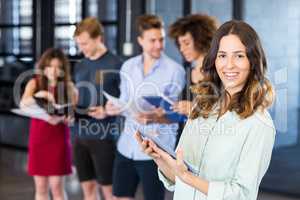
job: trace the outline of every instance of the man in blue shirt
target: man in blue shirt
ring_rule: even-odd
[[[163,95],[173,100],[177,100],[185,84],[185,72],[183,67],[168,57],[163,52],[165,34],[163,28],[163,23],[159,17],[152,15],[139,16],[137,25],[139,33],[138,42],[143,50],[142,54],[128,60],[122,65],[120,73],[121,78],[120,91],[120,101],[128,103],[128,106],[134,105],[136,112],[121,112],[126,108],[119,108],[111,102],[106,103],[106,113],[110,115],[116,115],[121,114],[125,116],[125,127],[119,139],[117,147],[117,152],[114,164],[113,179],[113,194],[119,199],[130,199],[134,198],[137,186],[140,180],[142,183],[145,200],[164,200],[164,189],[162,183],[158,180],[157,169],[152,159],[142,152],[137,142],[134,137],[135,131],[144,131],[148,134],[157,134],[160,140],[174,149],[176,138],[178,124],[166,124],[158,123],[157,119],[161,113],[159,109],[155,109],[141,97],[146,96],[159,96]]]

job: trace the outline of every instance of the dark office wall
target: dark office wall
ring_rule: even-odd
[[[234,8],[233,4],[233,0],[192,0],[192,13],[203,13],[214,16],[221,22],[219,23],[223,23],[233,18],[233,8]]]
[[[169,38],[167,34],[168,34],[168,31],[170,24],[174,22],[178,18],[183,16],[183,0],[170,0],[158,1],[156,0],[152,5],[150,4],[146,5],[149,7],[146,10],[150,13],[155,14],[161,16],[164,22],[166,35],[166,41],[165,50],[166,54],[180,63],[182,62],[181,56],[176,47],[174,41]]]

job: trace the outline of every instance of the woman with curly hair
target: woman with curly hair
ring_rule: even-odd
[[[187,63],[191,63],[192,69],[188,68],[187,69],[188,80],[190,80],[187,85],[186,94],[186,100],[178,101],[174,106],[174,111],[185,115],[189,115],[192,105],[192,98],[189,92],[190,85],[196,84],[204,78],[204,77],[201,71],[202,67],[203,60],[209,49],[214,34],[217,29],[217,22],[215,18],[204,14],[192,14],[178,19],[170,26],[169,31],[169,37],[173,38],[180,52]]]

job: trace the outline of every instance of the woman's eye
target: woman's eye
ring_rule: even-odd
[[[239,58],[243,58],[246,57],[242,54],[239,54],[235,57]]]
[[[190,43],[186,42],[182,44],[185,46],[189,46]]]
[[[220,54],[219,53],[218,58],[225,58],[227,56],[224,54]]]

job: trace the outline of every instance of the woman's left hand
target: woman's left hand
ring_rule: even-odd
[[[184,163],[184,162],[183,150],[182,149],[178,149],[176,153],[176,162],[174,166],[173,167],[174,171],[175,169],[175,175],[179,178],[184,182],[186,182],[187,179],[190,174],[191,176],[191,172],[189,172],[187,167]]]
[[[165,163],[172,169],[174,174],[183,181],[185,181],[191,173],[189,172],[187,167],[184,163],[183,158],[183,151],[180,149],[177,150],[176,156],[177,158],[175,159],[173,158],[167,153],[158,147],[157,146],[154,142],[150,140],[149,142],[150,148],[151,146],[153,150],[158,156],[159,154],[159,158],[164,160]],[[154,159],[155,161],[155,158]]]
[[[193,174],[192,172],[188,171],[187,167],[184,163],[183,155],[183,151],[182,149],[178,149],[176,153],[176,159],[172,158],[168,153],[159,148],[150,140],[149,143],[150,147],[152,148],[154,153],[155,153],[157,158],[154,158],[154,160],[159,166],[159,163],[165,163],[165,165],[167,165],[169,170],[173,170],[172,171],[167,173],[172,174],[177,177],[183,182],[192,187],[197,189],[203,193],[207,195],[208,194],[209,182],[206,180],[200,177]],[[171,180],[176,181],[175,177]],[[159,162],[156,161],[159,160]]]
[[[173,111],[176,112],[181,113],[179,114],[183,114],[187,116],[188,116],[191,111],[192,107],[192,103],[191,101],[183,100],[185,101],[180,101],[175,103],[172,107],[173,107]]]
[[[76,119],[72,116],[64,116],[64,123],[68,125],[69,126],[73,125],[75,120]]]

